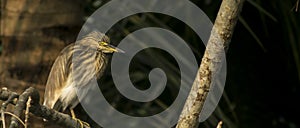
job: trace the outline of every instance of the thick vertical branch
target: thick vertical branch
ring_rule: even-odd
[[[212,78],[218,67],[220,67],[222,56],[224,49],[227,50],[230,41],[240,12],[241,11],[244,0],[223,0],[216,19],[209,39],[208,44],[199,69],[191,90],[186,102],[179,119],[177,126],[177,128],[194,128],[198,126],[199,115],[203,107],[205,100],[207,96],[212,82]]]

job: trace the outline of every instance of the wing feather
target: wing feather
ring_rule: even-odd
[[[57,102],[59,97],[60,97],[62,89],[65,88],[68,75],[69,70],[68,65],[70,65],[71,61],[68,60],[71,59],[72,54],[71,50],[73,50],[74,44],[70,44],[62,50],[60,54],[56,59],[53,65],[49,74],[48,79],[46,85],[44,97],[44,105],[50,108],[53,108],[55,103]]]

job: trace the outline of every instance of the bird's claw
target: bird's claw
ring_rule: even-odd
[[[79,119],[73,117],[73,120],[77,121],[79,123],[81,127],[81,128],[85,128],[83,127],[86,126],[90,128],[90,125],[86,122],[82,121]]]

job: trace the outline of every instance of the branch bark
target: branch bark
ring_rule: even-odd
[[[49,121],[54,122],[62,126],[70,128],[81,128],[81,124],[76,120],[72,119],[69,115],[58,112],[52,109],[50,109],[46,107],[39,104],[39,101],[40,97],[38,92],[35,88],[31,87],[27,89],[19,96],[19,97],[16,103],[14,111],[14,115],[18,117],[20,117],[23,111],[26,107],[26,103],[29,97],[31,97],[32,98],[30,106],[29,111],[36,116],[41,117],[48,120]],[[2,88],[0,91],[0,100],[6,101],[12,99],[10,98],[13,94],[15,97],[16,93],[11,91],[10,91],[6,88]],[[10,125],[10,128],[15,128],[19,127],[19,123],[16,117],[12,117]],[[89,128],[88,126],[84,125],[84,128]],[[9,101],[9,103],[13,103],[15,102]]]
[[[212,81],[213,74],[216,72],[221,63],[222,55],[223,51],[228,49],[229,44],[240,12],[241,11],[244,0],[223,0],[216,19],[213,27],[211,33],[201,64],[189,95],[183,109],[178,122],[176,128],[196,128],[199,123],[199,115],[203,107],[204,103],[209,91]]]

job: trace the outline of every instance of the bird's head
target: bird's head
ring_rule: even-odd
[[[99,48],[97,49],[104,53],[110,53],[117,52],[124,53],[124,51],[110,44],[108,43],[110,42],[101,41],[97,42],[99,43]]]
[[[99,51],[103,53],[110,53],[117,52],[124,53],[124,51],[110,44],[109,45],[110,41],[109,37],[108,37],[104,34],[100,32],[96,31],[93,31],[90,33],[86,36],[85,36],[84,40],[83,45],[96,45],[97,49],[97,51]]]

